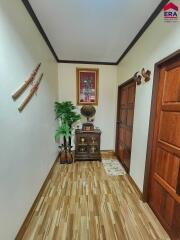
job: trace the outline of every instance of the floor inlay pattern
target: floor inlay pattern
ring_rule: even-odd
[[[99,240],[103,239],[112,240],[165,240],[169,239],[166,233],[148,206],[140,200],[136,190],[132,186],[128,179],[128,175],[110,177],[106,174],[101,162],[93,162],[76,162],[75,164],[65,165],[56,164],[51,177],[36,208],[35,212],[27,228],[23,238],[25,240]]]

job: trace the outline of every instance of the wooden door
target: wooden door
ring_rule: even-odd
[[[127,172],[129,172],[130,166],[131,147],[132,137],[133,122],[134,110],[135,94],[136,84],[134,80],[132,80],[119,87],[118,92],[117,121],[116,132],[117,130],[116,137],[116,154],[124,166]]]
[[[151,155],[150,162],[149,191],[148,202],[162,224],[173,239],[180,240],[180,53],[174,56],[160,65],[157,76],[159,76],[157,80],[158,84],[156,90],[156,98],[155,105],[151,108],[155,108],[154,117],[154,127],[151,131],[152,137]]]

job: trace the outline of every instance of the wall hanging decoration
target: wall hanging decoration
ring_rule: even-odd
[[[144,68],[142,68],[141,73],[142,74],[137,74],[140,72],[136,72],[133,77],[133,78],[136,82],[138,86],[139,85],[143,82],[141,81],[144,80],[144,82],[148,82],[150,79],[151,71],[150,70],[146,70],[146,72]]]
[[[76,69],[77,85],[77,105],[96,105],[98,104],[98,100],[99,74],[99,69],[90,69],[78,68]]]
[[[28,79],[25,81],[24,82],[15,92],[12,96],[12,97],[15,101],[26,89],[29,85],[30,84],[33,82],[36,76],[36,73],[37,75],[39,69],[41,65],[41,63],[39,63],[34,70]]]
[[[151,71],[149,70],[145,71],[144,67],[141,71],[141,73],[143,77],[145,82],[149,81],[150,79]]]
[[[142,76],[137,74],[139,73],[137,72],[136,72],[133,77],[137,84],[138,85],[142,84],[141,83],[141,80]]]
[[[22,103],[19,107],[18,109],[20,112],[23,111],[23,110],[28,103],[36,92],[37,92],[43,76],[43,73],[42,73],[37,81],[33,86],[30,91],[29,95],[24,99]]]

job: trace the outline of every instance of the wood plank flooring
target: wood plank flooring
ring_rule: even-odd
[[[47,184],[41,198],[36,207],[35,212],[29,224],[23,237],[23,240],[98,240],[104,239],[111,240],[165,240],[170,239],[148,206],[140,200],[137,191],[131,184],[127,175],[114,177],[108,176],[105,172],[100,162],[79,162],[69,165],[61,165],[57,162],[54,167],[52,175]]]

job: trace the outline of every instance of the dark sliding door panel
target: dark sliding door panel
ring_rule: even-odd
[[[132,81],[128,81],[125,85],[119,86],[118,93],[117,116],[116,131],[116,154],[124,166],[128,173],[129,172],[130,166],[131,149],[132,137],[133,124],[134,108],[135,98],[136,84],[134,80],[130,80]]]

